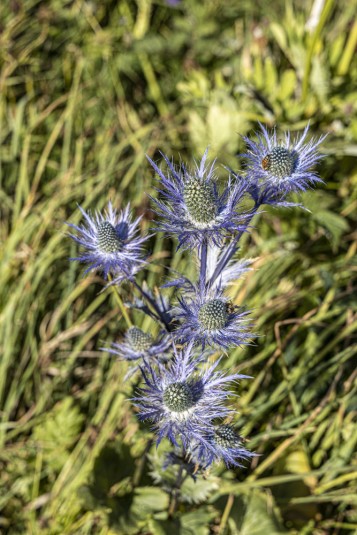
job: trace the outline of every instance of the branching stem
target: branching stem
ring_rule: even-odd
[[[123,317],[124,318],[126,322],[128,327],[130,327],[133,325],[130,318],[127,310],[122,300],[117,287],[115,284],[112,284],[111,287],[113,289],[113,293],[115,297],[117,303],[119,307]],[[112,275],[108,275],[108,279],[111,281],[113,280],[111,276]]]
[[[231,259],[236,252],[238,247],[237,246],[240,239],[243,234],[244,234],[245,230],[241,230],[235,237],[227,248],[225,252],[219,262],[209,282],[209,285],[212,286],[214,282],[220,275]],[[257,211],[260,205],[256,205],[252,210],[249,216],[247,222],[247,226],[250,223]]]
[[[155,312],[155,316],[158,320],[162,322],[168,332],[171,330],[169,325],[163,313],[158,306],[155,300],[146,292],[141,287],[135,280],[131,280],[132,283],[151,306],[154,310]]]

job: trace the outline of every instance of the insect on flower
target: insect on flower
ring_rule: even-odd
[[[222,291],[219,287],[215,287],[209,290],[202,288],[197,289],[189,294],[178,299],[178,305],[175,310],[176,316],[180,323],[174,334],[179,341],[183,343],[193,342],[195,344],[202,344],[202,348],[208,345],[226,350],[230,347],[237,346],[241,346],[247,344],[253,335],[248,332],[247,315],[250,313],[232,304],[231,300],[224,296]]]
[[[267,155],[263,158],[262,162],[262,166],[264,170],[267,170],[269,167],[270,163],[270,159],[269,155]]]
[[[307,126],[301,136],[293,139],[288,131],[282,140],[278,140],[277,131],[270,132],[261,124],[261,132],[257,134],[257,142],[244,136],[248,151],[242,155],[246,160],[247,178],[250,183],[250,192],[257,204],[275,204],[290,205],[294,203],[286,203],[285,199],[288,194],[296,192],[303,192],[317,183],[322,181],[312,169],[315,164],[321,159],[322,155],[318,154],[317,149],[326,136],[323,136],[316,140],[313,138],[306,142],[309,126]]]

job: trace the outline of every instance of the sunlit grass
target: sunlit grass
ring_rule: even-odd
[[[356,498],[356,340],[355,291],[357,146],[356,31],[352,2],[326,3],[316,19],[311,18],[309,2],[277,3],[275,13],[268,2],[184,2],[172,9],[163,2],[28,1],[2,3],[0,45],[0,207],[0,303],[0,429],[1,451],[0,531],[11,533],[166,533],[175,531],[158,512],[167,510],[166,494],[153,484],[147,464],[138,488],[133,490],[132,479],[150,436],[148,429],[139,427],[128,400],[131,386],[122,381],[127,368],[98,349],[119,337],[126,327],[116,302],[99,277],[83,278],[80,266],[67,260],[77,251],[66,235],[65,221],[79,222],[78,202],[86,209],[102,209],[110,198],[117,207],[130,200],[136,213],[145,213],[141,230],[149,230],[153,216],[146,193],[154,194],[153,176],[144,154],[157,158],[159,149],[178,159],[196,157],[209,144],[211,157],[238,170],[236,155],[243,147],[240,135],[255,129],[257,121],[298,131],[309,121],[315,134],[330,133],[322,149],[327,155],[319,170],[327,185],[303,198],[311,213],[300,210],[270,210],[258,216],[242,247],[242,255],[254,258],[253,270],[231,291],[236,303],[250,306],[260,336],[253,347],[231,352],[225,363],[254,377],[239,386],[237,422],[251,449],[263,455],[254,459],[252,467],[233,474],[218,468],[206,483],[186,488],[178,517],[184,533],[208,534],[208,523],[225,533],[273,534],[280,529],[288,533],[352,533],[357,527]],[[187,252],[175,255],[175,244],[161,236],[150,240],[153,263],[142,277],[152,286],[160,286],[168,275],[168,266],[188,274],[195,267]],[[155,326],[131,309],[131,319],[150,330]],[[130,287],[122,286],[123,301],[130,299]]]

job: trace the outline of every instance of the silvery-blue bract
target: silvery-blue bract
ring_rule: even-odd
[[[312,169],[322,157],[316,150],[326,136],[306,141],[309,125],[305,128],[303,134],[293,139],[290,132],[285,133],[284,139],[279,140],[276,131],[270,132],[261,124],[261,133],[257,133],[257,142],[244,136],[248,151],[242,155],[246,160],[246,168],[249,191],[257,205],[268,204],[290,206],[295,205],[285,200],[289,193],[302,192],[322,181]]]
[[[180,248],[194,248],[200,246],[203,240],[212,245],[222,245],[222,239],[236,232],[246,230],[246,216],[241,209],[238,213],[238,206],[242,200],[247,188],[245,182],[233,180],[229,177],[228,182],[222,193],[219,193],[214,173],[214,163],[210,166],[206,166],[207,154],[207,149],[198,165],[192,170],[188,170],[184,164],[176,168],[164,154],[163,156],[168,168],[167,175],[149,158],[150,162],[160,179],[159,199],[153,199],[157,212],[161,217],[158,228],[171,236],[177,236]]]
[[[85,224],[80,225],[68,224],[77,232],[69,236],[83,247],[84,251],[77,257],[72,259],[88,264],[86,273],[92,270],[101,271],[106,280],[110,274],[116,282],[131,278],[145,263],[143,255],[142,244],[148,239],[139,235],[140,216],[132,222],[130,212],[130,205],[118,213],[114,209],[110,202],[107,209],[104,213],[97,212],[92,216],[79,207],[85,220]]]
[[[209,290],[198,288],[195,292],[191,292],[182,297],[178,297],[178,305],[175,309],[175,316],[179,322],[179,324],[174,333],[179,342],[186,344],[191,342],[195,344],[202,344],[203,349],[206,345],[209,345],[226,350],[230,347],[242,346],[248,343],[252,336],[248,331],[247,318],[248,312],[239,307],[233,306],[220,288],[213,288]]]
[[[249,451],[244,447],[243,440],[236,432],[233,426],[229,424],[220,424],[211,429],[207,430],[203,440],[193,448],[193,459],[196,458],[198,463],[203,467],[207,468],[213,463],[223,461],[228,468],[237,467],[244,467],[244,461],[249,460],[257,454]]]
[[[166,436],[175,446],[180,443],[186,448],[190,448],[191,444],[204,442],[204,436],[208,429],[213,427],[213,420],[225,418],[233,410],[226,406],[227,397],[233,393],[226,388],[228,384],[246,377],[235,373],[229,375],[217,370],[220,360],[211,365],[198,366],[199,359],[192,354],[192,345],[190,344],[181,352],[177,351],[172,361],[166,366],[159,365],[155,368],[149,365],[143,366],[142,371],[145,386],[139,389],[136,396],[133,400],[138,410],[138,415],[141,420],[150,420],[153,424],[153,428],[156,434],[158,443]]]
[[[131,377],[145,361],[152,366],[158,363],[163,363],[169,360],[170,349],[172,345],[172,341],[170,336],[162,334],[157,338],[153,338],[150,334],[143,331],[139,328],[134,326],[127,330],[124,340],[119,343],[114,343],[108,348],[103,348],[103,351],[107,351],[111,354],[119,357],[119,359],[128,361],[135,364],[129,368],[126,378]]]

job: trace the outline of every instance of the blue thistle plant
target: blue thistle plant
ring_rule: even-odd
[[[266,204],[273,204],[287,206],[295,205],[284,200],[291,193],[305,191],[323,180],[311,169],[323,156],[316,151],[318,147],[326,136],[306,141],[309,129],[308,124],[300,137],[292,138],[289,132],[285,133],[284,141],[279,141],[275,129],[271,133],[261,124],[261,133],[257,133],[257,142],[247,137],[243,138],[247,144],[248,152],[241,154],[246,160],[247,179],[249,183],[249,191],[257,205]]]
[[[233,393],[226,388],[228,383],[247,377],[239,374],[226,375],[223,371],[217,371],[220,360],[205,369],[197,366],[201,359],[192,355],[192,343],[182,351],[175,350],[175,355],[173,359],[166,367],[159,365],[156,369],[149,365],[144,365],[142,372],[145,386],[138,390],[137,396],[133,400],[138,409],[138,415],[141,420],[149,420],[153,422],[153,427],[157,437],[157,444],[166,436],[177,447],[179,439],[185,448],[189,448],[191,443],[201,443],[208,428],[212,428],[214,419],[224,418],[232,411],[225,404],[227,397]]]
[[[177,339],[182,343],[186,344],[191,342],[195,344],[202,344],[203,348],[207,345],[226,350],[230,347],[242,346],[248,343],[252,336],[248,331],[247,318],[248,312],[238,307],[232,305],[228,297],[224,296],[222,289],[215,287],[208,291],[201,288],[194,293],[187,294],[187,297],[180,297],[178,300],[178,305],[175,311],[175,317],[180,323],[174,333]]]
[[[130,278],[146,263],[143,257],[142,244],[148,238],[138,236],[140,216],[132,222],[130,212],[130,205],[118,213],[114,209],[110,201],[107,210],[102,214],[98,212],[93,216],[87,213],[80,207],[79,208],[85,220],[85,224],[80,226],[68,223],[77,233],[68,235],[85,249],[78,257],[72,259],[89,265],[85,273],[93,270],[102,272],[106,280],[110,274],[117,283]]]
[[[149,157],[148,159],[161,181],[161,188],[159,192],[161,199],[152,199],[156,206],[157,212],[162,218],[157,229],[178,237],[178,247],[193,248],[200,246],[204,242],[210,244],[221,245],[224,238],[233,233],[246,230],[246,214],[236,211],[246,192],[246,183],[239,181],[235,182],[229,177],[227,186],[221,194],[218,191],[214,171],[214,163],[210,166],[206,165],[208,151],[206,150],[200,162],[193,171],[189,171],[183,164],[177,169],[164,154],[163,156],[168,168],[167,177],[163,172]]]
[[[140,284],[133,275],[146,264],[142,248],[145,239],[138,234],[140,218],[132,221],[129,206],[117,214],[110,203],[105,214],[97,213],[92,217],[80,208],[85,220],[84,226],[69,225],[77,232],[69,235],[85,249],[76,259],[89,265],[86,271],[101,270],[116,293],[120,309],[129,327],[132,323],[115,285],[126,279],[140,296],[132,295],[126,305],[137,314],[146,314],[153,321],[161,324],[160,334],[156,340],[136,326],[128,329],[122,342],[111,345],[106,351],[132,364],[126,377],[141,369],[143,383],[133,399],[140,420],[150,420],[158,445],[165,437],[176,447],[164,462],[179,465],[181,470],[194,477],[216,462],[224,461],[227,467],[239,467],[255,455],[246,449],[242,439],[226,418],[234,415],[234,410],[226,404],[232,393],[232,383],[247,376],[219,371],[220,359],[208,365],[208,354],[215,348],[227,353],[230,348],[247,345],[253,336],[249,331],[248,312],[245,308],[234,306],[225,292],[226,288],[250,269],[251,260],[236,260],[240,240],[262,204],[293,206],[287,199],[289,193],[302,192],[322,181],[312,169],[320,159],[317,149],[324,138],[307,140],[308,126],[299,138],[292,139],[288,132],[281,143],[275,134],[262,126],[256,142],[245,137],[248,146],[246,172],[242,177],[230,172],[225,189],[220,192],[217,185],[214,164],[207,164],[207,149],[200,162],[191,169],[182,163],[177,168],[163,155],[167,168],[166,174],[149,158],[151,164],[160,179],[159,199],[152,199],[161,218],[157,228],[178,239],[178,248],[193,249],[198,262],[197,279],[175,272],[175,278],[161,287],[173,287],[178,294],[177,305],[166,298],[158,288],[150,289],[145,281]],[[246,212],[241,206],[246,195],[253,198],[254,206]]]
[[[170,349],[172,345],[172,341],[170,337],[164,334],[154,339],[150,333],[146,333],[136,326],[131,326],[126,332],[124,339],[121,343],[114,343],[108,348],[102,348],[102,350],[119,357],[119,359],[135,364],[129,368],[126,379],[131,377],[145,361],[149,364],[153,366],[154,364],[167,362],[171,357]]]

